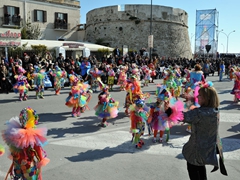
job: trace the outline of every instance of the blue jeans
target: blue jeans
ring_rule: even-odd
[[[223,76],[223,72],[220,72],[219,75],[219,81],[222,81]]]

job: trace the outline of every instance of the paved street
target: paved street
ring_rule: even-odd
[[[30,92],[29,100],[25,102],[18,101],[18,95],[13,93],[7,94],[0,94],[0,130],[6,129],[4,123],[13,116],[17,116],[22,108],[29,106],[36,110],[40,118],[39,122],[39,127],[43,126],[48,128],[48,136],[49,144],[44,148],[52,161],[47,166],[43,168],[43,180],[77,180],[82,179],[93,180],[97,179],[102,180],[142,179],[151,180],[161,179],[166,180],[184,180],[188,179],[186,163],[181,153],[182,148],[189,138],[189,134],[185,130],[187,126],[176,126],[171,129],[171,137],[168,143],[158,144],[160,143],[152,144],[152,137],[144,136],[146,143],[142,149],[135,149],[134,145],[130,143],[131,135],[129,132],[130,122],[129,118],[124,115],[123,105],[126,93],[118,91],[117,85],[115,91],[111,93],[114,99],[120,101],[120,112],[117,118],[109,120],[109,125],[106,129],[98,126],[100,121],[94,114],[93,108],[97,103],[97,93],[94,93],[89,106],[91,110],[86,112],[79,118],[75,118],[71,117],[71,109],[65,106],[64,104],[69,92],[69,88],[64,88],[59,96],[55,96],[53,89],[45,90],[45,99],[35,99],[34,92]],[[240,118],[239,114],[240,104],[233,103],[233,97],[230,93],[233,86],[233,82],[226,79],[218,83],[218,76],[211,77],[207,79],[212,81],[219,94],[221,103],[220,126],[220,135],[223,142],[225,161],[229,176],[225,177],[218,171],[214,173],[210,173],[213,167],[209,165],[207,168],[209,180],[237,180],[240,176]],[[0,160],[0,179],[3,179],[11,163],[7,158],[7,152]],[[142,91],[154,94],[156,87],[156,82],[162,82],[159,80],[152,84],[148,87],[144,87]],[[149,103],[156,101],[155,96],[153,96],[146,102]],[[4,144],[1,138],[0,143]]]

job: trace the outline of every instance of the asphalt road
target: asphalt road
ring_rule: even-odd
[[[51,89],[45,91],[45,99],[35,99],[35,92],[30,92],[29,100],[25,102],[18,101],[18,95],[13,93],[7,94],[0,94],[0,130],[5,129],[5,122],[14,116],[18,116],[21,109],[25,107],[29,106],[36,110],[40,118],[39,122],[39,127],[43,126],[48,128],[48,144],[45,149],[51,161],[47,166],[43,168],[43,180],[77,180],[82,179],[93,180],[97,179],[102,180],[142,179],[151,180],[159,179],[168,180],[174,179],[181,180],[189,179],[186,168],[186,162],[183,158],[181,152],[183,144],[187,142],[189,135],[185,130],[187,126],[174,126],[171,130],[171,135],[169,143],[157,144],[152,144],[152,138],[144,134],[145,144],[142,149],[135,149],[134,145],[130,143],[131,135],[129,132],[130,122],[129,118],[124,115],[124,110],[123,106],[126,92],[119,92],[118,85],[111,94],[114,99],[120,101],[120,112],[117,118],[109,120],[109,124],[107,128],[102,128],[97,125],[102,121],[95,116],[93,108],[97,103],[97,97],[98,93],[94,93],[89,105],[90,110],[85,112],[81,117],[75,118],[71,117],[71,109],[65,106],[64,104],[70,88],[64,88],[59,96],[54,95],[54,91]],[[237,180],[240,176],[240,118],[239,114],[240,104],[233,103],[233,97],[230,93],[233,86],[233,82],[226,79],[219,83],[217,76],[206,78],[214,83],[214,87],[217,89],[221,103],[220,107],[221,111],[220,116],[220,135],[223,141],[225,161],[229,176],[225,177],[218,171],[214,173],[210,173],[212,167],[208,165],[207,169],[209,179],[227,180]],[[0,179],[3,179],[9,167],[11,162],[7,157],[7,152],[0,160]],[[162,82],[158,79],[155,83],[143,88],[144,92],[154,93],[156,89],[156,83]],[[153,96],[146,102],[149,103],[156,101],[155,96]],[[1,138],[0,143],[4,144]]]

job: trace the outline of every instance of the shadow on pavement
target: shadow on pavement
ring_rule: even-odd
[[[240,123],[236,125],[231,127],[231,128],[226,131],[228,131],[238,133],[240,133]],[[238,134],[239,138],[240,140],[240,134]]]
[[[58,122],[66,120],[69,116],[70,118],[71,113],[69,112],[63,112],[61,113],[44,113],[38,114],[39,116],[39,124],[42,124],[44,122]]]

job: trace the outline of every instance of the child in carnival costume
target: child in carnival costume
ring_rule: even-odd
[[[109,90],[112,91],[113,91],[113,87],[114,83],[115,73],[111,65],[108,65],[107,67],[108,77],[108,81],[107,82],[109,83],[107,83],[109,87]]]
[[[157,87],[157,91],[156,91],[158,99],[155,105],[156,106],[152,106],[150,111],[150,115],[148,119],[148,123],[151,123],[154,134],[153,142],[155,143],[157,140],[157,133],[159,132],[160,136],[159,139],[159,143],[163,143],[163,135],[166,130],[167,134],[166,142],[168,142],[170,134],[170,128],[174,125],[178,123],[179,123],[179,121],[183,120],[183,115],[182,111],[184,110],[184,106],[182,102],[171,96],[171,93],[170,93],[165,85],[161,85]]]
[[[178,66],[176,66],[173,72],[174,72],[174,80],[176,84],[177,87],[176,88],[174,92],[174,96],[177,100],[178,99],[180,95],[181,95],[183,78],[181,78],[181,72]]]
[[[136,64],[132,64],[132,73],[131,71],[132,76],[135,76],[136,77],[139,82],[141,78],[140,77],[140,71],[137,66]]]
[[[103,72],[99,70],[96,66],[95,64],[93,67],[89,72],[89,73],[91,76],[91,89],[95,92],[96,92],[98,87],[100,87],[100,91],[102,88],[102,86],[100,82],[99,83],[99,79],[101,79],[101,74],[102,76]]]
[[[108,86],[104,86],[101,93],[98,96],[98,103],[95,107],[95,115],[102,119],[102,122],[99,124],[103,127],[106,127],[107,125],[107,119],[113,118],[117,117],[118,113],[118,110],[119,102],[114,100],[111,96],[109,92],[109,88]]]
[[[141,90],[141,86],[139,81],[138,81],[136,76],[134,75],[132,75],[128,81],[127,79],[126,91],[127,92],[125,100],[125,109],[126,107],[125,114],[127,115],[129,114],[128,109],[131,104],[134,104],[135,101],[140,98],[141,95],[143,94]]]
[[[22,100],[26,101],[27,99],[28,89],[29,91],[30,85],[28,84],[27,77],[23,75],[27,72],[20,66],[18,66],[18,75],[15,75],[14,77],[17,81],[17,82],[13,87],[15,93],[19,93],[19,100],[22,101]]]
[[[171,67],[168,69],[164,70],[164,76],[163,74],[164,80],[164,86],[165,84],[171,94],[171,96],[175,97],[175,92],[177,92],[178,88],[177,83],[175,81],[175,76],[174,72]]]
[[[116,84],[120,85],[120,91],[124,91],[127,83],[127,77],[126,70],[127,72],[127,67],[120,65],[119,69],[120,68],[119,76],[118,81],[118,83]]]
[[[131,125],[130,132],[131,132],[133,137],[132,141],[135,145],[136,148],[140,149],[144,145],[144,141],[140,139],[142,138],[141,137],[144,133],[145,128],[145,124],[148,118],[149,114],[149,109],[145,104],[144,100],[140,99],[137,99],[130,107],[130,115]]]
[[[189,91],[194,91],[198,83],[204,84],[206,83],[203,73],[201,69],[201,67],[199,64],[195,65],[194,70],[189,73],[189,77],[186,78],[189,78],[189,82],[187,84],[186,82],[185,88],[189,89],[189,88],[192,90],[188,90],[185,95],[186,100],[187,102],[188,94],[191,92]]]
[[[72,108],[72,115],[73,117],[80,116],[80,111],[78,111],[79,98],[80,90],[79,78],[73,74],[69,74],[69,78],[71,87],[71,92],[70,92],[68,97],[67,97],[65,105],[71,108]]]
[[[231,92],[232,95],[233,93],[234,97],[234,102],[236,102],[236,103],[240,101],[240,72],[238,68],[234,69],[233,72],[234,86]]]
[[[67,75],[66,71],[62,71],[58,66],[55,66],[55,68],[53,72],[54,79],[54,83],[55,95],[59,95],[60,93],[61,88],[65,81],[65,79]]]
[[[90,101],[92,96],[91,93],[92,95],[92,90],[89,90],[89,85],[84,83],[83,81],[80,81],[80,92],[79,97],[78,106],[77,110],[78,114],[86,112],[84,111],[86,110],[90,110],[89,106],[88,108],[88,104]]]
[[[148,85],[151,80],[151,72],[147,66],[146,65],[142,67],[142,71],[144,72],[144,77],[143,79],[144,83],[143,81],[143,86],[148,86]]]
[[[50,159],[46,158],[46,153],[42,148],[47,142],[46,136],[47,134],[47,128],[40,128],[36,129],[36,125],[38,122],[38,116],[34,110],[29,107],[23,109],[20,113],[19,117],[14,117],[9,120],[7,124],[7,129],[2,132],[3,139],[8,146],[11,154],[12,165],[11,165],[7,174],[5,180],[7,180],[10,174],[11,179],[34,180],[42,180],[41,170],[43,166],[49,163]]]
[[[41,99],[44,99],[43,95],[44,93],[44,80],[46,75],[45,71],[38,66],[34,66],[35,71],[33,75],[34,77],[34,81],[36,92],[36,97],[38,100],[40,96]]]

